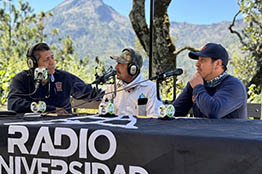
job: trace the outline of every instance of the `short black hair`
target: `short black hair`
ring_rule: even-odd
[[[45,43],[38,43],[33,49],[33,53],[32,53],[34,58],[38,61],[40,59],[40,55],[39,52],[42,51],[46,51],[50,50],[50,47]]]
[[[227,69],[227,68],[222,62],[222,67],[224,70],[225,72]],[[211,57],[212,62],[213,64],[216,60],[220,60],[218,59],[216,59]]]

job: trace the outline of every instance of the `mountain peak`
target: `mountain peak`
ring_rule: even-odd
[[[91,55],[98,55],[98,56],[107,54],[111,55],[116,54],[116,50],[120,47],[121,49],[125,47],[134,45],[133,40],[135,36],[128,18],[123,16],[118,13],[110,6],[104,4],[102,0],[66,0],[60,4],[52,10],[54,16],[48,20],[46,24],[46,29],[47,33],[53,28],[58,28],[61,36],[71,35],[70,36],[76,44],[77,49],[81,50],[80,56]],[[132,43],[132,45],[128,44]]]
[[[77,53],[82,57],[89,55],[92,58],[96,56],[103,58],[107,57],[106,61],[111,61],[108,58],[109,55],[117,55],[123,48],[130,47],[135,47],[134,37],[136,37],[129,20],[127,17],[122,16],[111,7],[103,3],[103,0],[66,0],[52,10],[54,16],[49,18],[46,24],[46,28],[45,32],[48,33],[54,28],[58,28],[60,32],[60,36],[65,37],[69,35],[75,43]],[[228,27],[231,22],[223,22],[215,24],[205,25],[172,22],[170,26],[170,35],[178,38],[175,43],[177,48],[187,46],[192,46],[198,48],[209,42],[216,42],[228,46],[229,44],[238,42],[237,38],[229,32]],[[48,38],[50,42],[54,38]]]
[[[78,5],[82,6],[89,5],[91,4],[95,6],[99,6],[104,4],[102,0],[65,0],[65,1],[59,4],[56,8],[62,8],[69,5],[70,6],[78,6]]]
[[[116,21],[116,20],[121,22],[128,20],[126,17],[122,16],[118,13],[111,7],[107,5],[101,0],[65,0],[65,1],[58,5],[58,6],[51,10],[54,14],[55,15],[71,16],[71,15],[75,16],[76,14],[82,17],[86,17],[99,20],[99,21],[108,23],[112,21]]]

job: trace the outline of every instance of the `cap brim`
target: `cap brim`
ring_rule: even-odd
[[[196,59],[196,60],[200,57],[209,57],[205,55],[200,52],[189,52],[188,56],[192,59]]]
[[[121,57],[117,56],[111,56],[109,57],[119,63],[124,63],[122,64],[126,63],[129,63],[127,60]]]

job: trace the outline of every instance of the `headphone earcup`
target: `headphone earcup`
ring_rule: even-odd
[[[30,69],[32,68],[36,68],[38,67],[37,60],[34,56],[34,52],[35,48],[41,44],[44,44],[42,43],[38,43],[32,46],[32,47],[28,49],[26,56],[27,56],[27,64]]]
[[[128,65],[128,71],[129,75],[133,76],[137,74],[138,69],[136,65],[132,63]]]
[[[30,69],[32,68],[36,68],[37,67],[37,63],[35,59],[30,57],[28,57],[27,60],[27,64]]]

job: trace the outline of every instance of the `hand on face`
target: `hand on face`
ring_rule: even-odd
[[[190,84],[193,89],[196,85],[200,84],[204,84],[203,78],[202,77],[199,72],[196,72],[192,78],[191,77]]]
[[[216,60],[212,60],[212,58],[210,57],[199,57],[197,63],[196,62],[197,71],[202,77],[205,81],[209,81],[220,75],[220,74],[224,72],[224,70],[222,64],[222,60],[220,59]]]

